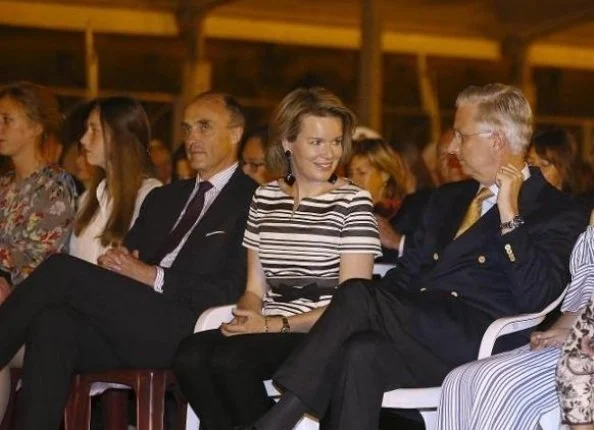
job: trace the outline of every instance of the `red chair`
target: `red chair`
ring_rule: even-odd
[[[164,400],[167,389],[173,388],[177,403],[178,421],[181,429],[185,423],[186,404],[177,388],[175,377],[171,371],[158,369],[131,369],[129,370],[116,370],[97,373],[79,374],[75,379],[65,414],[65,422],[67,429],[85,430],[90,428],[91,410],[91,388],[94,383],[106,383],[124,385],[130,387],[136,393],[136,408],[137,430],[164,430]],[[103,393],[105,401],[104,418],[107,430],[119,430],[127,428],[127,403],[128,395],[127,390],[117,387],[120,389],[109,389]]]

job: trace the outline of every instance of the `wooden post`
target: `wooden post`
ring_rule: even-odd
[[[418,83],[421,97],[422,105],[424,111],[430,119],[430,142],[434,143],[437,142],[440,137],[441,131],[441,121],[439,109],[438,97],[436,89],[432,82],[427,63],[426,55],[421,54],[417,56],[417,69]]]
[[[90,99],[98,97],[99,89],[99,63],[98,56],[95,50],[94,41],[94,33],[90,22],[89,20],[85,33],[85,71],[86,69],[87,98]]]
[[[377,131],[381,134],[382,130],[383,80],[382,47],[382,29],[379,8],[379,0],[362,0],[360,59],[359,75],[359,122]]]
[[[503,56],[509,60],[510,64],[510,82],[518,87],[523,91],[531,106],[534,114],[536,111],[537,96],[536,87],[533,80],[532,66],[530,62],[528,54],[529,42],[517,36],[508,36],[503,40],[501,49]]]

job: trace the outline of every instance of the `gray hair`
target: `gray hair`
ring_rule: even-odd
[[[515,87],[498,83],[482,86],[469,86],[458,95],[456,102],[457,107],[469,104],[477,104],[477,115],[475,119],[484,125],[492,128],[496,131],[503,133],[510,145],[510,149],[513,153],[522,154],[526,152],[530,142],[533,130],[533,114],[528,101],[520,89]]]

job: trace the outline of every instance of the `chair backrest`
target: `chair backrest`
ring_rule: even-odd
[[[383,263],[375,263],[373,267],[373,275],[378,275],[376,276],[382,277],[390,270],[396,266],[395,264]]]
[[[541,311],[537,313],[523,314],[498,319],[492,323],[484,333],[478,355],[478,359],[480,359],[491,356],[494,344],[497,339],[504,335],[518,332],[526,329],[535,327],[543,321],[547,315],[555,309],[562,301],[567,291],[567,287],[557,299],[552,302]]]
[[[224,306],[210,308],[203,312],[198,319],[195,326],[194,332],[198,332],[218,328],[221,323],[231,321],[233,317],[232,310],[236,305],[228,305]]]

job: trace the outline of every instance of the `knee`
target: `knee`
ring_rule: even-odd
[[[376,336],[365,333],[351,336],[345,344],[344,359],[347,367],[351,369],[353,368],[364,369],[373,367],[372,363],[378,352],[380,341]]]
[[[332,302],[338,305],[358,308],[367,301],[370,295],[370,291],[371,281],[360,279],[349,279],[341,284],[333,297]]]

